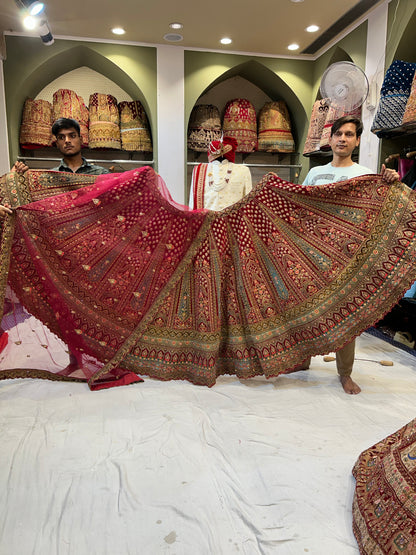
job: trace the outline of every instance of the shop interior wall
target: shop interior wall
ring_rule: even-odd
[[[139,99],[145,107],[151,127],[156,151],[157,108],[156,57],[157,47],[130,46],[121,44],[82,42],[57,39],[52,48],[45,47],[38,38],[7,36],[7,58],[4,64],[5,90],[10,158],[12,164],[18,153],[18,135],[23,104],[26,97],[35,97],[43,87],[64,73],[85,66],[108,76],[133,98]],[[183,130],[186,145],[187,125],[192,108],[201,96],[208,94],[213,87],[229,79],[240,77],[249,81],[272,99],[285,99],[291,114],[293,129],[298,152],[302,153],[313,103],[319,95],[319,84],[323,72],[333,61],[350,60],[364,69],[365,61],[367,25],[365,21],[316,60],[287,59],[204,52],[184,51],[184,96],[185,118]],[[398,56],[414,56],[415,6],[412,0],[392,1],[389,7],[389,31],[386,52],[386,66]],[[302,157],[302,180],[306,174],[310,161]],[[157,151],[153,156],[157,161]]]

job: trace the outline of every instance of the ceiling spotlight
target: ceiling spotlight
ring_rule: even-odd
[[[294,3],[297,3],[302,2],[305,0],[290,0]]]
[[[311,33],[315,32],[319,30],[319,26],[315,25],[311,25],[306,28],[307,33],[308,32]]]
[[[112,29],[112,33],[118,35],[124,35],[126,31],[123,28],[119,27],[115,27]]]
[[[228,38],[229,37],[225,37],[220,40],[220,44],[227,45],[232,43],[232,39]]]
[[[29,15],[33,16],[37,16],[39,15],[43,12],[45,8],[45,4],[42,2],[38,0],[16,0],[17,5],[21,8],[26,9]]]
[[[178,30],[183,28],[183,24],[182,24],[178,22],[172,22],[174,23],[170,23],[169,26],[171,29],[175,29]]]
[[[39,20],[35,17],[28,15],[26,15],[23,20],[23,26],[28,30],[33,30],[37,28],[39,24]]]
[[[293,43],[291,44],[287,47],[289,50],[295,50],[299,49],[299,45],[295,43]]]

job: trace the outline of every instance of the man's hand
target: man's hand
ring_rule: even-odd
[[[394,169],[386,168],[385,164],[383,164],[381,168],[380,176],[381,175],[383,181],[390,184],[400,180],[400,176],[398,172]]]
[[[18,161],[17,160],[11,169],[12,172],[16,172],[22,174],[29,170],[29,166],[27,166],[24,162]]]
[[[7,215],[7,214],[11,214],[13,213],[11,209],[7,206],[0,205],[0,217],[3,217]]]

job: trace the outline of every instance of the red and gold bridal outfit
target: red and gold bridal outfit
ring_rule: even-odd
[[[92,388],[103,379],[111,385],[132,378],[133,371],[163,380],[186,379],[196,384],[212,386],[220,374],[234,374],[243,379],[258,375],[275,376],[303,361],[307,356],[328,352],[344,345],[383,316],[394,305],[415,279],[416,221],[416,194],[400,183],[385,186],[377,176],[367,176],[335,184],[309,187],[293,185],[270,173],[241,201],[219,212],[188,210],[173,203],[160,177],[149,167],[120,174],[100,176],[90,185],[85,184],[94,177],[35,171],[27,172],[26,185],[19,184],[17,175],[9,174],[0,181],[2,196],[14,206],[20,205],[16,190],[21,186],[31,191],[42,190],[42,181],[53,186],[87,186],[21,206],[15,212],[15,233],[7,223],[2,238],[2,277],[4,286],[9,250],[11,254],[8,278],[23,305],[67,343],[78,359]],[[0,377],[19,377],[19,371],[0,373]]]

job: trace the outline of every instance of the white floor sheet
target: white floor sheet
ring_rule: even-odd
[[[260,377],[246,381],[225,375],[210,389],[185,382],[160,382],[146,378],[144,383],[91,393],[86,384],[31,380],[0,380],[0,555],[352,555],[359,552],[352,532],[352,513],[350,513],[355,482],[350,472],[360,452],[400,428],[416,416],[416,358],[366,333],[357,340],[357,359],[394,360],[394,367],[381,366],[380,363],[356,360],[354,375],[364,392],[354,397],[344,394],[336,374],[335,363],[315,356],[310,370],[269,380]],[[45,329],[31,317],[9,330],[9,346],[0,354],[0,367],[48,367],[52,360],[65,366],[65,346],[49,335],[44,342]]]

